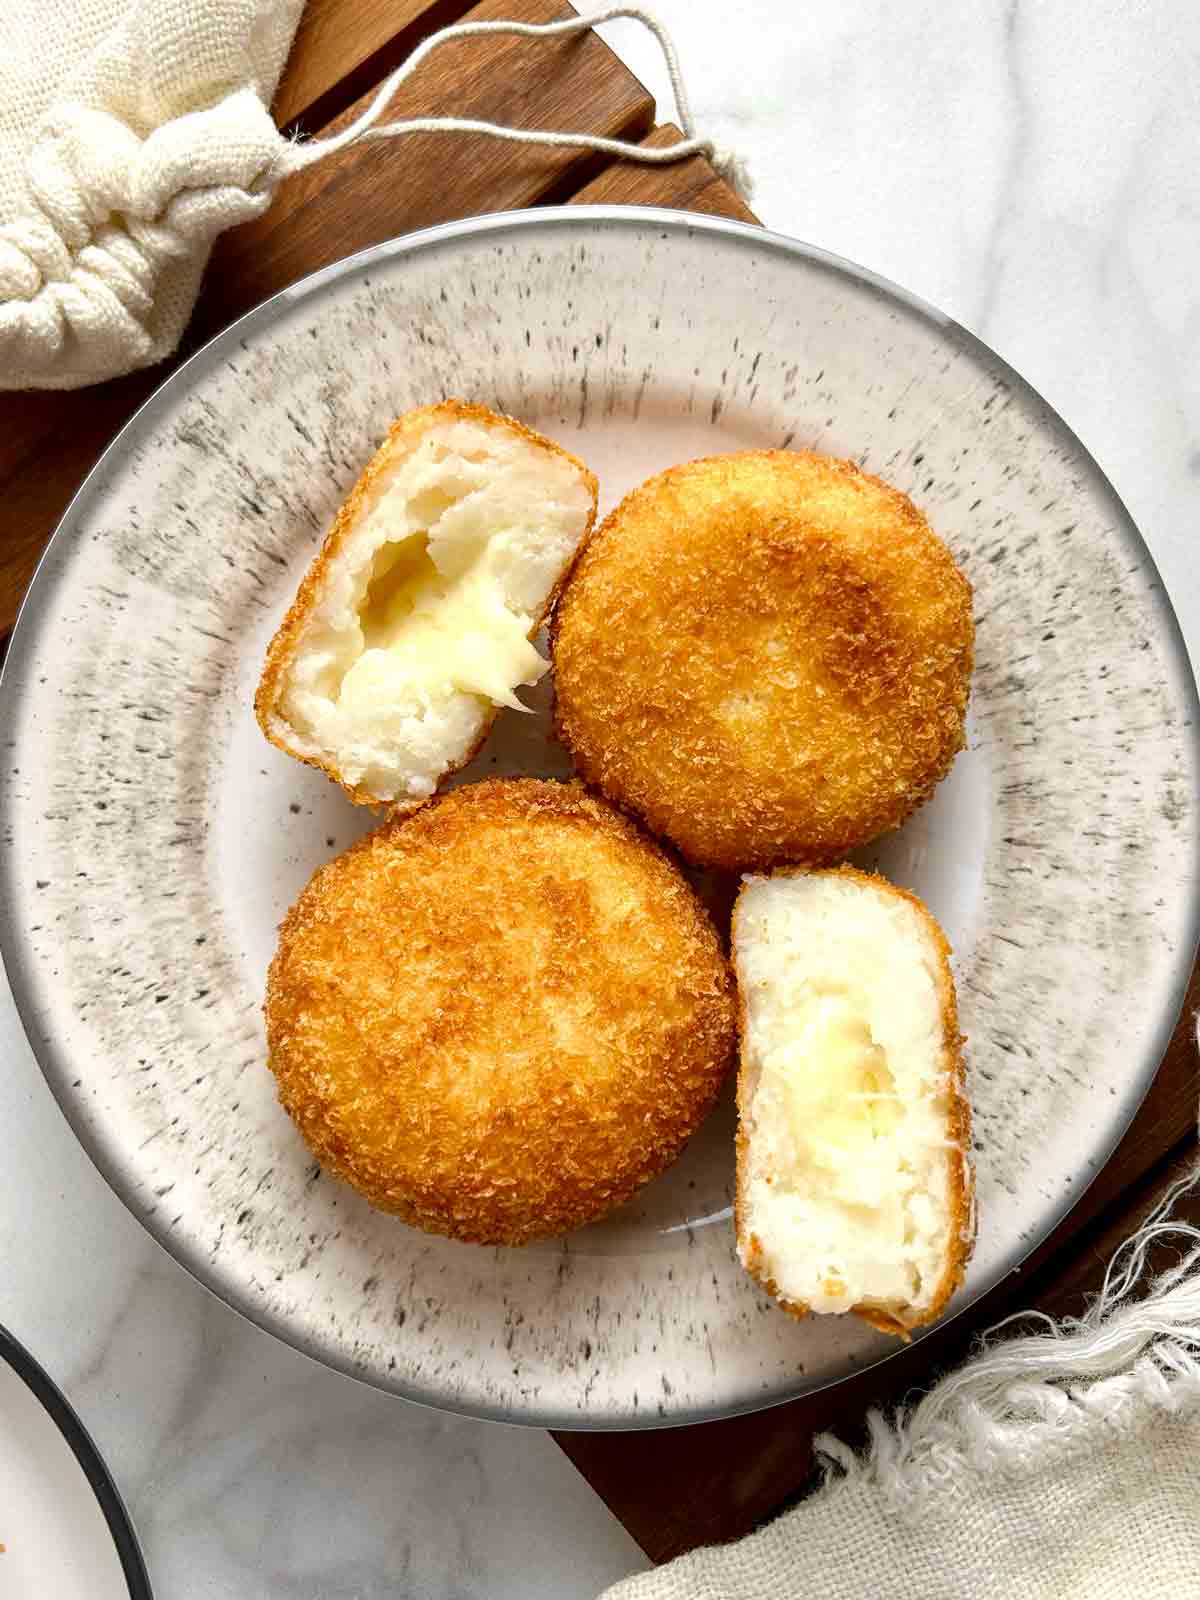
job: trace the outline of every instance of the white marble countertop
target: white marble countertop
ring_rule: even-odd
[[[1200,659],[1200,279],[1200,13],[1169,0],[979,0],[898,6],[879,0],[751,0],[735,8],[705,0],[658,0],[680,48],[700,129],[743,153],[757,182],[754,205],[767,224],[867,265],[957,316],[1025,375],[1075,428],[1119,488],[1157,559],[1195,659]],[[243,1322],[190,1280],[139,1228],[94,1172],[50,1099],[3,986],[0,990],[0,1121],[7,1132],[0,1172],[0,1316],[65,1387],[104,1451],[131,1505],[159,1596],[304,1600],[589,1597],[645,1559],[546,1435],[425,1412],[325,1371]],[[665,81],[645,42],[624,22],[605,29],[612,43],[667,104]]]

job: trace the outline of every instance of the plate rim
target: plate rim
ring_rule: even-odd
[[[126,438],[189,387],[196,373],[249,332],[268,328],[329,284],[438,245],[487,235],[602,226],[721,237],[825,269],[870,289],[958,341],[966,351],[1031,400],[1094,474],[1119,514],[1115,528],[1149,579],[1157,621],[1180,699],[1189,712],[1184,742],[1194,774],[1200,774],[1200,693],[1181,626],[1150,548],[1111,479],[1069,424],[1035,387],[979,337],[923,298],[849,258],[754,224],[661,206],[567,205],[490,213],[432,226],[380,242],[319,269],[261,301],[192,353],[147,397],[117,433],[76,490],[40,558],[20,606],[0,673],[0,741],[14,742],[17,665],[33,654],[40,637],[39,622],[54,589],[53,563],[82,535],[81,518],[89,499],[122,454]],[[215,1278],[170,1233],[144,1214],[130,1183],[89,1126],[71,1091],[72,1071],[51,1041],[38,1035],[35,982],[21,922],[14,909],[13,848],[0,850],[0,954],[30,1050],[71,1129],[102,1178],[155,1242],[200,1285],[251,1324],[317,1362],[375,1389],[433,1409],[483,1420],[574,1432],[639,1431],[695,1425],[775,1407],[837,1385],[896,1358],[901,1346],[851,1371],[766,1396],[746,1396],[743,1403],[693,1409],[679,1414],[583,1417],[542,1407],[519,1409],[446,1398],[405,1380],[386,1380],[286,1324]],[[1147,1059],[1140,1064],[1109,1125],[1111,1135],[1095,1147],[1093,1155],[1013,1258],[964,1295],[935,1325],[914,1335],[914,1344],[952,1323],[1025,1262],[1059,1228],[1112,1158],[1156,1077],[1182,1008],[1200,940],[1200,896],[1192,892],[1187,910],[1186,935],[1175,956],[1165,1006]],[[0,827],[15,841],[11,786],[6,769],[0,773]],[[1193,806],[1191,886],[1200,883],[1200,829]]]
[[[134,1524],[118,1487],[96,1443],[67,1396],[22,1342],[5,1326],[0,1323],[0,1357],[28,1389],[53,1422],[83,1472],[112,1538],[131,1600],[153,1600],[153,1590]]]

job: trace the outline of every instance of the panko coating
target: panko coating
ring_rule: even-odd
[[[651,479],[622,500],[583,548],[559,602],[552,628],[557,728],[583,779],[674,843],[693,863],[722,868],[765,868],[780,863],[825,864],[903,822],[930,794],[962,747],[973,652],[972,589],[948,550],[907,496],[848,462],[810,452],[750,451],[692,461]]]
[[[732,977],[712,923],[678,868],[628,820],[575,783],[499,778],[453,790],[408,818],[396,817],[318,870],[284,922],[268,981],[266,1016],[270,1060],[282,1101],[319,1161],[376,1205],[423,1229],[467,1241],[511,1245],[581,1227],[621,1203],[672,1162],[711,1107],[731,1064],[736,1028]]]

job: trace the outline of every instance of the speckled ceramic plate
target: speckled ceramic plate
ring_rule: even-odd
[[[3,715],[3,948],[24,1021],[53,1089],[92,1156],[135,1213],[190,1270],[243,1313],[321,1360],[406,1396],[477,1415],[569,1427],[634,1427],[718,1416],[777,1402],[879,1360],[892,1345],[852,1318],[793,1322],[764,1301],[736,1265],[730,1220],[732,1110],[724,1103],[673,1170],[619,1214],[570,1238],[520,1250],[483,1249],[424,1236],[378,1213],[317,1169],[278,1104],[265,1062],[260,1003],[276,923],[312,870],[369,824],[332,785],[264,744],[250,702],[265,645],[334,511],[396,412],[452,393],[511,412],[582,454],[600,475],[603,509],[648,473],[700,453],[794,443],[853,457],[914,495],[974,582],[979,639],[969,747],[931,803],[872,857],[928,900],[955,944],[978,1139],[980,1242],[960,1307],[1008,1272],[1054,1225],[1106,1159],[1149,1083],[1175,1016],[1196,934],[1195,693],[1175,622],[1146,549],[1106,479],[1065,425],[1002,363],[947,319],[855,268],[755,228],[659,211],[563,209],[474,220],[385,245],[317,275],[255,310],[178,371],[121,434],[74,502],[37,578],[7,662]],[[504,713],[472,771],[566,772],[543,722]]]

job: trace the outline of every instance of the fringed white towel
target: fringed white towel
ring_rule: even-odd
[[[1112,1262],[1102,1295],[1084,1318],[1021,1336],[988,1338],[983,1351],[891,1424],[873,1414],[869,1452],[858,1458],[827,1436],[819,1442],[830,1463],[826,1484],[815,1495],[753,1536],[731,1545],[700,1550],[608,1590],[603,1600],[1102,1600],[1195,1600],[1200,1594],[1200,1230],[1169,1221],[1169,1208],[1200,1173],[1178,1188]],[[1171,1235],[1183,1258],[1136,1301],[1150,1245]]]
[[[695,134],[673,46],[658,21],[638,7],[616,6],[588,17],[544,25],[493,23],[458,25],[431,37],[388,79],[365,114],[335,138],[291,144],[276,129],[268,112],[300,15],[303,0],[7,0],[0,60],[0,389],[81,387],[156,362],[174,350],[190,315],[212,244],[219,232],[264,212],[283,177],[363,139],[430,131],[486,133],[520,142],[592,148],[644,162],[661,164],[703,151],[744,188],[741,166]],[[584,134],[520,131],[452,118],[379,123],[393,92],[430,51],[472,35],[509,32],[535,37],[579,32],[617,17],[632,18],[652,30],[665,55],[684,141],[653,150]]]

